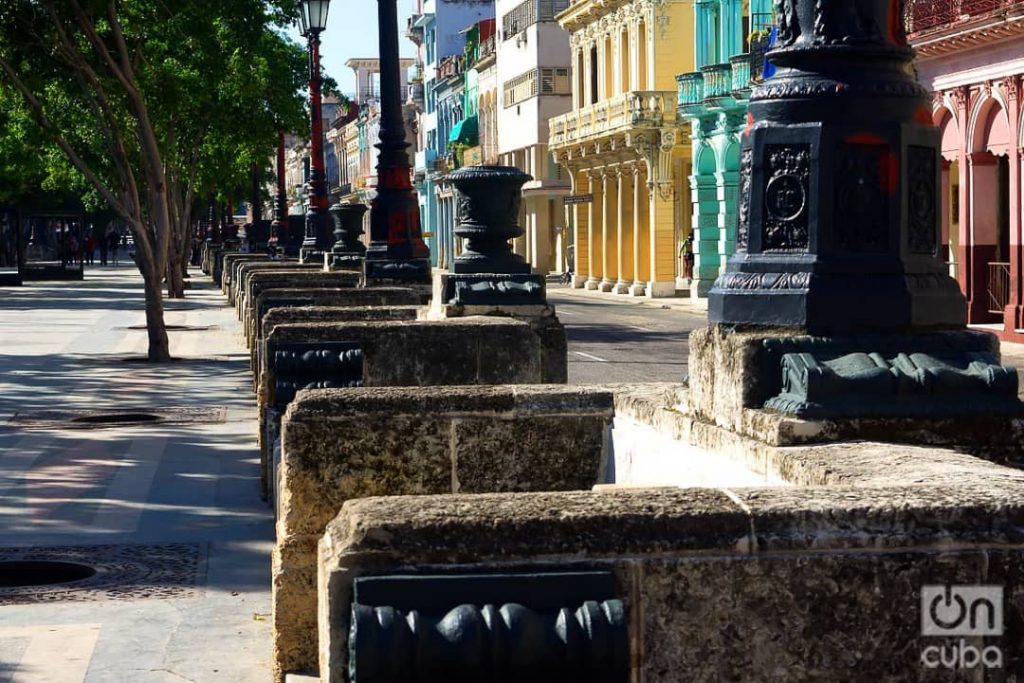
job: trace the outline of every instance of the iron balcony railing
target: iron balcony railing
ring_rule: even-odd
[[[1024,10],[1024,0],[915,0],[907,4],[906,15],[907,29],[909,33],[917,33],[936,29],[977,17],[1008,11],[1015,8]]]
[[[732,79],[732,83],[731,88],[733,92],[744,90],[750,87],[751,77],[751,70],[750,55],[746,53],[730,57],[730,63]]]
[[[988,285],[989,313],[1002,314],[1009,304],[1010,296],[1010,262],[989,262],[988,267]]]
[[[678,89],[677,103],[681,107],[697,105],[702,102],[704,95],[704,81],[702,72],[692,72],[681,74],[676,77]]]
[[[728,63],[723,63],[702,67],[701,72],[704,78],[704,99],[723,97],[730,95],[732,90],[732,66]]]

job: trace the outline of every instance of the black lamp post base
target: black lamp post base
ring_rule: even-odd
[[[336,270],[357,271],[362,271],[364,257],[358,253],[340,253],[332,252],[324,255],[325,268]]]
[[[363,263],[364,286],[416,284],[431,284],[432,265],[429,259],[376,259],[366,258]]]
[[[307,249],[304,247],[300,249],[299,256],[299,263],[304,265],[309,264],[313,264],[323,262],[324,258],[324,254],[322,251],[315,249]]]
[[[525,274],[496,274],[476,273],[472,274],[442,273],[437,276],[438,290],[435,295],[435,300],[447,305],[504,307],[509,306],[547,306],[545,279],[541,275]]]
[[[944,273],[875,274],[871,275],[797,272],[750,272],[733,263],[738,269],[719,277],[709,294],[709,319],[711,323],[765,328],[780,327],[802,329],[814,334],[847,334],[863,332],[896,333],[915,331],[963,328],[966,315],[966,303],[957,283]]]

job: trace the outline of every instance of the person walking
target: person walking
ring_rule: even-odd
[[[108,250],[112,261],[112,265],[117,266],[119,265],[119,261],[118,252],[121,240],[120,236],[113,228],[107,235]]]
[[[94,265],[95,258],[96,242],[94,234],[91,231],[86,240],[85,253],[86,263],[89,265]]]

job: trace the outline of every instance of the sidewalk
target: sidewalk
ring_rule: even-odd
[[[188,300],[167,302],[167,323],[193,329],[171,333],[171,352],[182,361],[160,365],[131,361],[145,353],[146,332],[127,328],[143,325],[141,277],[132,266],[87,269],[85,283],[29,283],[24,288],[0,288],[0,529],[0,683],[76,683],[265,682],[269,676],[270,553],[273,536],[271,513],[259,498],[255,416],[248,362],[233,313],[207,279],[196,277]],[[6,562],[27,560],[74,562],[96,573],[77,582],[34,588],[5,586],[12,573]],[[79,426],[74,417],[96,418],[95,410],[155,415],[164,421],[131,426]],[[27,574],[38,581],[42,570],[30,566]]]

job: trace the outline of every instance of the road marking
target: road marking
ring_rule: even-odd
[[[562,316],[560,315],[564,315],[573,316],[578,315],[580,314],[576,312],[566,311],[563,309],[557,311],[557,315]]]
[[[633,329],[645,332],[654,332],[655,330],[648,328],[640,326],[631,326],[632,328]]]
[[[580,356],[594,361],[601,362],[609,362],[608,360],[589,354],[583,352],[575,351],[574,353]]]

